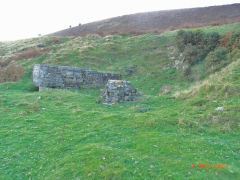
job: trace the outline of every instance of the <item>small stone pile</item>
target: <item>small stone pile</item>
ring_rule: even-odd
[[[107,84],[105,85],[105,89],[102,90],[102,94],[101,98],[106,102],[108,103],[119,102],[128,101],[132,101],[136,100],[136,99],[137,94],[138,96],[137,89],[133,87],[129,81],[121,80],[108,80]]]

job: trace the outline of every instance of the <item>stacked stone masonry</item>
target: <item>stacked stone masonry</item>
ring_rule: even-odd
[[[120,74],[109,73],[105,73],[94,71],[90,69],[84,69],[76,67],[64,66],[58,66],[42,64],[37,64],[34,66],[33,73],[33,81],[35,86],[39,87],[39,91],[40,90],[48,88],[56,88],[65,89],[72,88],[93,87],[100,87],[105,85],[109,79],[118,80],[121,78]]]
[[[101,97],[103,100],[104,101],[109,103],[118,102],[128,101],[132,101],[136,100],[136,96],[138,95],[137,91],[138,90],[134,88],[129,81],[119,80],[108,80],[107,84],[105,85],[105,89],[102,90],[102,94]]]

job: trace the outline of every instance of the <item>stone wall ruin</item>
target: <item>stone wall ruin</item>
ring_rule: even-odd
[[[108,80],[107,84],[105,85],[105,89],[102,90],[102,94],[101,97],[104,102],[111,103],[128,101],[132,101],[137,100],[137,96],[140,95],[137,91],[137,89],[133,87],[129,81],[121,80]]]
[[[118,80],[121,78],[120,74],[98,72],[90,69],[84,69],[76,67],[64,66],[60,66],[41,64],[35,64],[33,70],[33,80],[35,87],[39,87],[39,91],[40,91],[47,88],[54,88],[65,89],[72,88],[93,87],[100,87],[105,85],[109,79]]]

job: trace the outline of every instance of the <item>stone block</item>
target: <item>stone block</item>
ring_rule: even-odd
[[[105,89],[104,89],[100,92],[102,93],[101,97],[103,100],[104,101],[108,103],[120,102],[127,101],[135,101],[133,100],[137,99],[137,90],[133,87],[129,81],[121,80],[108,80],[107,84],[105,85]]]

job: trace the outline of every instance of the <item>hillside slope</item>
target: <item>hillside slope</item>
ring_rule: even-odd
[[[189,81],[175,65],[176,61],[181,57],[176,47],[176,40],[177,32],[167,32],[163,34],[121,35],[106,36],[102,38],[96,37],[44,37],[11,42],[0,43],[0,81],[3,77],[10,81],[0,83],[0,179],[137,179],[240,179],[239,137],[240,133],[239,88],[240,51],[234,42],[235,58],[223,60],[229,64],[224,66],[215,74],[209,76],[204,65],[205,59],[193,65],[192,75],[204,74],[199,83],[195,81]],[[37,63],[60,65],[67,65],[94,69],[100,71],[109,71],[121,73],[124,79],[129,80],[138,90],[143,92],[142,101],[121,103],[111,106],[99,105],[100,89],[94,88],[63,90],[56,89],[40,92],[33,86],[32,77],[32,67]],[[200,28],[204,33],[217,32],[222,36],[233,31],[240,32],[240,24],[230,24],[226,25]],[[24,76],[19,78],[17,82],[10,82],[12,74],[20,75],[14,71],[18,68],[23,68]],[[199,168],[199,164],[210,164],[210,168]],[[215,110],[219,107],[224,107],[223,110]],[[199,29],[190,29],[195,33]],[[215,164],[220,164],[220,168],[216,168]]]
[[[54,36],[74,36],[90,34],[92,33],[107,34],[114,32],[139,32],[143,31],[148,32],[155,32],[153,31],[162,32],[168,30],[179,29],[185,27],[193,27],[204,26],[214,24],[221,24],[228,23],[239,22],[240,18],[240,4],[233,4],[231,5],[227,5],[199,8],[185,9],[160,11],[127,15],[122,16],[108,19],[96,22],[89,23],[67,29],[50,34]]]

